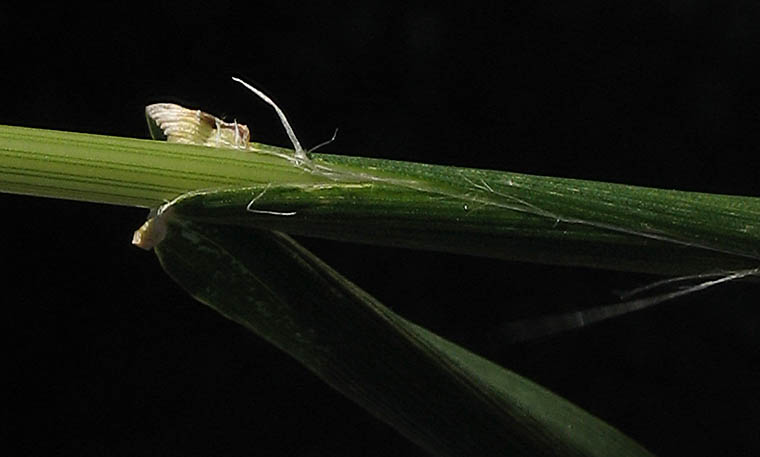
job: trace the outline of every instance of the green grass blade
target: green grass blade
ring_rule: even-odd
[[[747,269],[757,266],[760,237],[760,199],[645,188],[615,184],[385,160],[314,154],[311,167],[298,167],[285,158],[293,151],[252,143],[248,150],[208,147],[74,133],[0,126],[0,191],[152,208],[183,195],[173,207],[179,215],[201,221],[250,226],[332,239],[417,248],[535,262],[586,266],[668,274],[690,274],[708,271]]]
[[[316,166],[335,171],[332,182],[305,185],[276,183],[195,193],[177,201],[173,209],[184,217],[204,221],[252,226],[317,237],[546,263],[590,266],[604,268],[672,274],[753,268],[758,262],[757,243],[760,233],[760,199],[646,188],[607,183],[393,161],[318,154],[314,159]]]
[[[431,453],[443,456],[477,455],[482,456],[649,456],[646,450],[610,426],[550,392],[397,316],[284,234],[236,227],[194,223],[171,218],[167,238],[155,249],[166,272],[194,297],[231,319],[247,327],[297,359],[319,377]]]
[[[246,185],[251,183],[276,181],[308,183],[321,181],[293,167],[287,162],[272,156],[231,149],[217,149],[199,146],[174,144],[157,141],[6,126],[0,126],[0,192],[6,192],[48,197],[152,208],[192,190]],[[267,150],[267,146],[260,146],[260,150]]]

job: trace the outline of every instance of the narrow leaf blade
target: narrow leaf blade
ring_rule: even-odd
[[[169,223],[167,238],[155,249],[166,272],[194,297],[256,333],[291,355],[323,380],[428,451],[441,456],[483,455],[650,456],[642,447],[602,421],[539,386],[429,332],[390,311],[286,235],[280,233],[191,222],[174,218]]]

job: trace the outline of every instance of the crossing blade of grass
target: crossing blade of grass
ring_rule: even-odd
[[[649,456],[648,451],[607,424],[539,386],[425,330],[393,313],[286,235],[281,233],[232,226],[205,224],[169,216],[167,237],[155,249],[164,270],[195,298],[271,342],[307,367],[323,380],[435,456],[477,456]]]
[[[368,168],[392,167],[430,188],[422,190],[392,183],[367,181],[300,184],[270,183],[189,193],[173,201],[172,210],[183,217],[199,221],[264,228],[312,237],[550,264],[587,266],[597,268],[675,275],[755,268],[759,256],[749,241],[760,236],[760,227],[753,218],[760,217],[760,199],[651,189],[614,184],[524,175],[500,172],[366,159],[357,159]],[[487,176],[502,195],[494,199],[503,203],[513,197],[521,203],[513,203],[517,208],[475,200],[462,176]],[[320,156],[314,162],[331,163],[335,156]],[[440,184],[458,179],[460,186]],[[514,183],[499,188],[502,181]],[[526,205],[540,210],[525,210]]]

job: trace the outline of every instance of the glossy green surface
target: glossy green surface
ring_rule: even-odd
[[[166,272],[199,301],[248,328],[292,356],[326,382],[435,456],[650,456],[646,450],[610,426],[541,387],[427,331],[393,313],[284,234],[236,227],[203,224],[171,219],[167,238],[155,249]]]
[[[152,208],[175,199],[174,210],[184,218],[234,225],[244,225],[330,239],[443,251],[516,260],[667,274],[685,274],[754,268],[760,258],[757,248],[760,237],[760,202],[758,198],[673,191],[597,182],[365,158],[315,154],[309,166],[297,166],[286,159],[293,151],[252,143],[249,149],[226,149],[56,131],[0,126],[0,191]]]

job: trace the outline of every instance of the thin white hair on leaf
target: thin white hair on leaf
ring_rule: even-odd
[[[712,277],[716,278],[674,291],[639,299],[581,310],[513,321],[501,326],[499,333],[509,342],[521,342],[540,338],[587,326],[596,323],[632,312],[638,311],[676,298],[694,293],[724,283],[751,276],[760,276],[760,268],[749,269],[726,272],[721,274],[715,273],[687,276],[660,281],[635,290],[636,294],[653,288],[684,281]]]
[[[567,216],[549,211],[516,197],[496,190],[483,178],[479,176],[480,183],[476,182],[465,174],[461,173],[462,177],[474,192],[486,195],[484,200],[469,193],[469,199],[474,203],[482,203],[486,205],[503,208],[519,212],[543,217],[553,220],[555,227],[562,223],[582,225],[645,238],[662,241],[689,247],[699,248],[722,253],[760,259],[754,252],[750,254],[746,251],[741,251],[721,248],[705,243],[681,239],[654,229],[647,230],[643,229],[639,230],[608,223]],[[514,186],[510,179],[509,185]],[[487,197],[490,195],[495,198]]]
[[[237,77],[232,77],[232,80],[241,84],[255,94],[274,109],[279,117],[294,148],[296,160],[302,164],[309,163],[310,161],[308,155],[301,145],[294,132],[294,131],[282,109],[269,97],[261,91],[248,83]]]
[[[273,215],[280,216],[293,216],[297,214],[295,211],[289,212],[283,212],[270,210],[266,210],[254,209],[253,206],[257,201],[264,196],[271,186],[271,183],[268,183],[266,187],[259,193],[251,199],[246,207],[246,211],[253,213]]]
[[[734,273],[730,271],[715,271],[704,273],[668,278],[650,283],[630,290],[618,293],[617,294],[621,300],[627,300],[641,294],[655,290],[655,289],[667,286],[675,287],[679,284],[691,281],[704,280],[710,278],[719,278],[729,276]],[[683,288],[688,288],[693,286],[688,285]]]
[[[472,201],[482,203],[520,212],[528,213],[553,219],[558,223],[563,220],[561,216],[545,210],[517,197],[495,191],[492,187],[484,178],[480,177],[480,183],[475,182],[463,173],[461,173],[462,178],[475,190],[485,192],[494,195],[504,201],[510,202],[507,205],[499,204],[490,199],[479,201],[475,198],[471,197]]]

